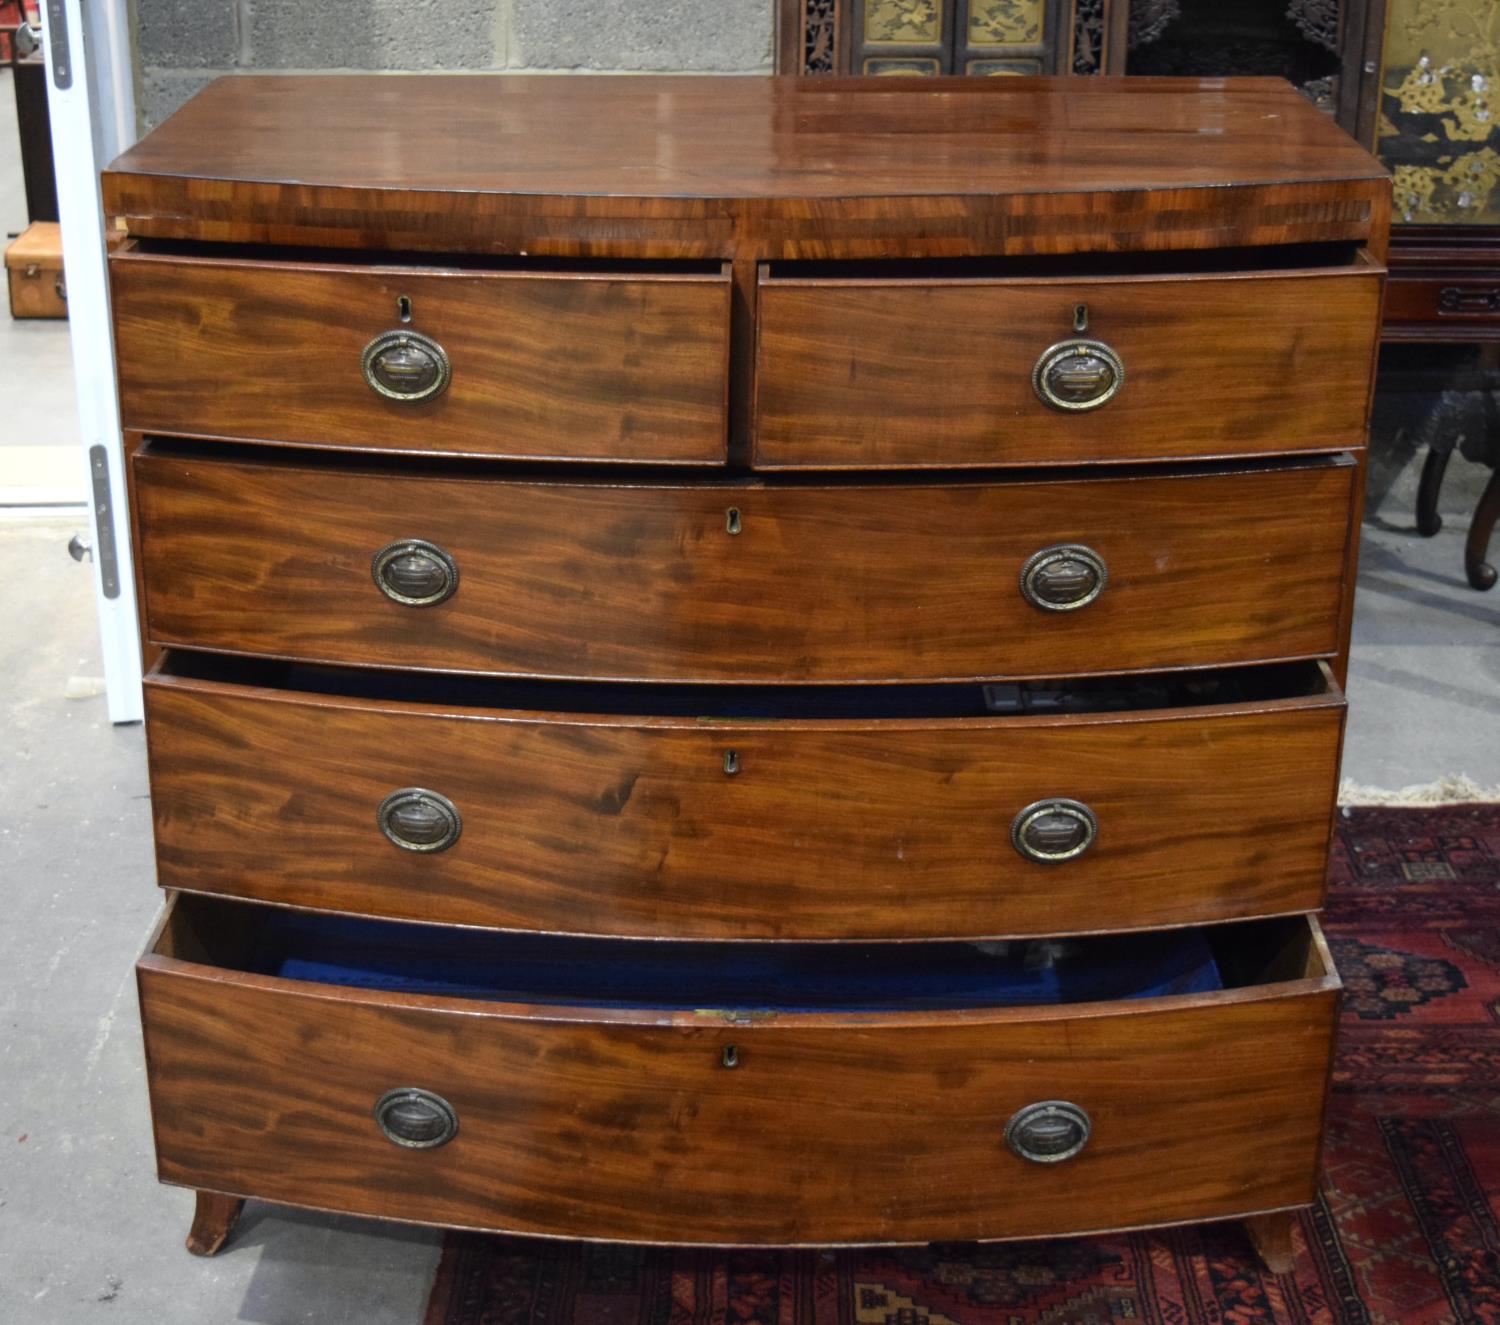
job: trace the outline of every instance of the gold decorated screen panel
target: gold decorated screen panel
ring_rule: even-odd
[[[970,0],[967,37],[969,45],[975,47],[1033,45],[1040,43],[1044,35],[1044,0]]]
[[[1042,73],[1041,61],[1037,59],[974,59],[968,61],[965,70],[967,74],[975,76],[1036,76]]]
[[[1410,224],[1500,224],[1500,134],[1492,101],[1500,72],[1500,5],[1493,0],[1389,0],[1376,150],[1394,174],[1395,222]]]
[[[864,61],[862,73],[879,76],[936,76],[942,73],[939,59],[933,57],[869,57]]]
[[[938,44],[942,39],[943,0],[864,0],[863,36],[866,46]]]

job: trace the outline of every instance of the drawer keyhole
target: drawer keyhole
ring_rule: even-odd
[[[740,764],[737,750],[731,749],[725,751],[723,755],[722,767],[725,774],[731,776],[737,775],[740,770]]]
[[[732,507],[727,510],[726,517],[726,531],[731,535],[738,535],[742,529],[741,513],[738,507]]]
[[[721,1058],[722,1066],[727,1069],[735,1069],[739,1064],[739,1052],[737,1046],[732,1043],[724,1047]]]

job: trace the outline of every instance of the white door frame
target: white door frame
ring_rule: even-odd
[[[139,721],[143,717],[140,642],[109,308],[104,219],[99,184],[99,171],[136,139],[133,73],[126,0],[89,0],[86,13],[82,0],[41,0],[50,120],[68,294],[69,324],[86,482],[94,517],[93,575],[109,716],[113,723]],[[108,509],[95,499],[96,447],[101,447],[107,473]],[[101,552],[113,544],[117,570],[106,592]]]

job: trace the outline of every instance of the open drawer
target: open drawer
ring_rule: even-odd
[[[160,1177],[199,1189],[415,1222],[568,1237],[725,1244],[837,1244],[1042,1236],[1235,1216],[1298,1206],[1312,1200],[1339,983],[1315,920],[1297,918],[1159,935],[1074,941],[1039,972],[1027,949],[891,944],[854,953],[809,947],[722,951],[706,945],[628,945],[466,932],[315,916],[177,895],[138,970]],[[1006,991],[1044,986],[1064,1001],[1007,1006]]]
[[[1199,674],[992,688],[993,712],[979,686],[817,688],[534,685],[257,663],[173,652],[146,679],[159,882],[170,888],[397,919],[605,936],[722,939],[982,938],[1165,927],[1315,910],[1321,903],[1345,705],[1337,686],[1318,662]]]

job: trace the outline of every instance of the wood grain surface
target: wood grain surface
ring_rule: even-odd
[[[388,1218],[524,1233],[635,1241],[762,1244],[869,1243],[1040,1236],[1237,1215],[1307,1203],[1313,1198],[1322,1106],[1318,1089],[1330,1051],[1338,983],[1324,974],[1213,994],[1124,1003],[916,1014],[794,1014],[731,1025],[722,1015],[504,1005],[310,985],[208,966],[157,953],[141,960],[139,978],[160,1177],[171,1183]],[[1076,1159],[1046,1166],[1016,1158],[1002,1140],[1006,1121],[1025,1104],[1068,1099],[1089,1112],[1094,1134]],[[457,1111],[458,1135],[438,1150],[408,1150],[386,1141],[370,1116],[376,1099],[398,1085],[435,1091]],[[722,1066],[727,1045],[736,1046],[738,1067]]]
[[[134,458],[148,625],[153,643],[329,662],[566,678],[813,682],[1067,676],[1325,655],[1335,650],[1353,464],[1343,459],[1272,470],[1165,476],[915,485],[614,484],[433,477],[277,461],[210,459],[148,447]],[[1041,547],[1084,542],[1105,558],[1111,582],[1095,602],[1079,610],[1052,613],[1030,606],[1018,589],[1022,564]],[[391,602],[373,584],[370,558],[393,540],[429,539],[455,558],[460,586],[449,601],[420,609]],[[739,511],[739,534],[728,533],[729,511]]]
[[[725,459],[730,286],[727,275],[596,274],[167,257],[126,250],[111,258],[112,293],[122,417],[127,428],[405,452],[553,459],[720,463]],[[374,336],[405,327],[437,340],[453,364],[451,385],[432,400],[415,403],[386,399],[367,384],[361,373],[361,353]],[[410,324],[398,320],[398,298],[410,299]]]
[[[104,207],[138,235],[189,239],[542,254],[747,257],[882,257],[1188,248],[1369,239],[1380,229],[1391,187],[1382,167],[1280,79],[946,79],[942,80],[644,77],[637,78],[282,76],[224,78],[207,89],[104,172]]]
[[[758,468],[955,467],[1230,456],[1363,446],[1373,351],[1379,326],[1381,274],[1363,263],[1340,270],[1204,276],[993,280],[768,278],[761,283],[754,462]],[[1079,336],[1101,340],[1119,354],[1126,374],[1115,398],[1090,412],[1068,413],[1045,405],[1032,386],[1033,366],[1049,346]],[[1075,309],[1087,307],[1088,330],[1074,332]]]
[[[146,682],[158,882],[170,888],[394,918],[606,936],[735,939],[910,939],[998,937],[1157,927],[1310,910],[1321,904],[1343,708],[1339,695],[1113,715],[758,721],[549,714],[347,698],[158,674]],[[1099,816],[1099,839],[1081,858],[1054,866],[1026,861],[1010,843],[1011,822],[1024,807],[1053,795],[1082,800]],[[446,795],[463,817],[459,841],[437,854],[404,851],[380,834],[375,811],[390,792],[413,785]],[[723,772],[732,750],[738,772]]]

